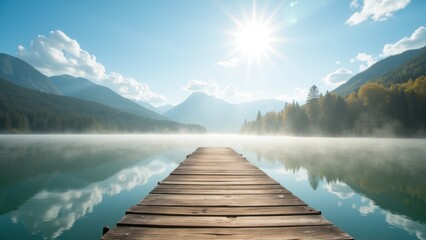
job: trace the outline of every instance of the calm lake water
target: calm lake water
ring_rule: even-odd
[[[257,137],[230,135],[181,136],[155,135],[21,135],[15,136],[1,135],[0,140],[0,239],[99,239],[104,225],[114,226],[124,214],[126,209],[140,201],[190,153],[200,146],[230,146],[240,153],[311,206],[321,211],[325,217],[357,239],[426,239],[426,140],[404,139],[312,138],[280,137]]]

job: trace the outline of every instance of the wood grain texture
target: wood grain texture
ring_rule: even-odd
[[[248,207],[204,207],[196,206],[192,207],[160,206],[135,205],[127,210],[126,214],[153,214],[176,215],[199,216],[258,216],[289,215],[313,215],[318,214],[320,212],[307,206],[284,206]]]
[[[142,201],[128,209],[125,216],[118,222],[117,226],[104,235],[101,239],[147,239],[151,240],[158,239],[166,240],[187,239],[259,239],[263,240],[288,239],[352,239],[347,233],[343,232],[322,216],[319,211],[313,209],[240,155],[230,148],[198,148],[194,153],[190,155],[167,177],[156,186]]]
[[[102,239],[125,240],[172,240],[181,239],[196,240],[244,240],[248,239],[265,240],[293,240],[298,239],[311,240],[315,239],[346,240],[352,239],[349,235],[343,232],[335,226],[314,226],[292,227],[282,227],[248,228],[165,228],[143,227],[130,227],[120,226],[108,232]]]
[[[119,226],[149,226],[172,227],[185,227],[189,226],[194,227],[222,227],[226,228],[233,227],[283,227],[306,226],[331,225],[331,223],[319,215],[302,215],[280,216],[258,216],[254,217],[240,216],[227,217],[219,216],[187,216],[163,215],[127,214],[118,223]]]

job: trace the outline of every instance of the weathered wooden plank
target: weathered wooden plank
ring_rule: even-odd
[[[197,167],[202,168],[216,169],[220,169],[239,170],[258,170],[258,169],[254,167],[249,165],[233,164],[229,164],[217,163],[213,162],[211,163],[205,163],[189,164],[185,164],[185,163],[180,165],[181,168],[190,167],[194,168]]]
[[[245,171],[200,171],[192,170],[194,171],[188,170],[176,170],[169,175],[196,175],[211,176],[215,176],[219,175],[224,176],[264,176],[266,175],[262,172],[258,171],[249,172]]]
[[[273,239],[352,239],[349,235],[336,228],[317,211],[311,208],[260,170],[230,148],[199,148],[184,161],[145,198],[139,204],[128,209],[124,218],[118,223],[118,227],[108,232],[102,239],[159,239],[163,240],[174,239]]]
[[[275,184],[271,184],[269,185],[209,185],[208,188],[210,190],[259,190],[266,189],[264,190],[271,189],[286,189],[279,185]],[[200,190],[207,189],[206,186],[200,185],[190,185],[174,184],[176,185],[170,184],[160,184],[153,190],[162,189],[181,189],[196,190]]]
[[[202,167],[180,167],[174,171],[180,172],[199,173],[199,172],[204,173],[210,173],[208,172],[218,173],[222,172],[225,173],[230,172],[230,173],[234,172],[241,173],[248,173],[246,174],[253,173],[260,173],[264,174],[261,170],[257,169],[245,169],[247,170],[241,169],[230,169],[227,167],[216,167],[213,169],[214,168]],[[172,174],[174,173],[173,171]]]
[[[138,204],[142,205],[185,206],[230,206],[228,207],[236,206],[295,206],[306,205],[303,201],[291,194],[262,195],[186,195],[183,197],[179,194],[150,194]]]
[[[205,181],[170,181],[164,180],[159,183],[161,184],[165,184],[180,185],[178,184],[185,185],[279,185],[278,183],[272,180],[252,181],[235,181],[231,182],[225,181],[215,181],[211,182]]]
[[[278,216],[260,216],[252,217],[254,216],[232,217],[208,216],[186,216],[164,215],[136,214],[127,214],[119,221],[118,226],[149,226],[172,227],[221,227],[225,228],[234,227],[283,227],[306,226],[332,225],[329,221],[319,215],[300,215]]]
[[[203,187],[198,189],[192,189],[170,188],[156,188],[150,193],[159,194],[176,194],[211,195],[247,195],[249,194],[254,195],[277,194],[287,194],[291,193],[286,189],[272,188],[267,189],[263,188],[259,189],[221,189],[212,189]],[[165,185],[160,185],[163,186]]]
[[[189,175],[170,175],[164,179],[166,180],[164,181],[198,181],[202,182],[223,181],[235,182],[244,181],[272,181],[268,179],[267,180],[266,176],[226,176],[222,175],[218,176],[209,176]]]
[[[348,240],[352,239],[349,235],[343,232],[334,226],[320,226],[298,227],[278,227],[272,228],[268,227],[260,228],[163,228],[141,227],[130,227],[120,226],[109,231],[102,239],[105,240],[180,240],[188,239],[207,240],[219,239],[224,240],[240,240],[245,239],[268,240],[286,240],[303,239],[308,240],[319,239]]]
[[[236,180],[234,179],[241,180],[245,180],[249,179],[258,180],[270,180],[267,178],[269,177],[265,175],[259,176],[238,176],[218,175],[213,176],[195,175],[170,175],[165,179],[176,180],[182,180],[180,179],[187,180],[198,180],[202,179],[202,180],[206,179],[210,179],[225,180],[231,179]]]
[[[262,216],[285,215],[313,215],[318,214],[320,212],[307,206],[284,206],[248,207],[199,207],[197,206],[193,207],[159,206],[146,206],[136,205],[128,209],[126,213],[129,214],[152,214],[175,215],[203,216]]]

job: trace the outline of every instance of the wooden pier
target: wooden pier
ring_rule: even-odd
[[[102,238],[103,240],[144,239],[154,240],[201,239],[256,239],[260,240],[287,239],[352,239],[349,235],[339,229],[323,217],[320,212],[310,207],[240,155],[230,148],[198,148],[194,153],[190,155],[165,179],[147,196],[139,203],[127,210],[126,215],[118,222],[116,227],[108,231]]]

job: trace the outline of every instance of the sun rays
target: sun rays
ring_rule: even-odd
[[[280,57],[281,55],[277,48],[279,43],[284,39],[278,36],[281,27],[279,23],[276,19],[276,14],[280,8],[278,7],[272,13],[265,11],[260,12],[256,5],[255,1],[250,14],[244,13],[243,16],[239,18],[231,14],[228,14],[235,25],[235,28],[228,32],[232,39],[231,44],[233,49],[230,55],[248,61],[249,70],[255,61],[260,68],[265,59],[272,64],[272,56],[276,56]]]

